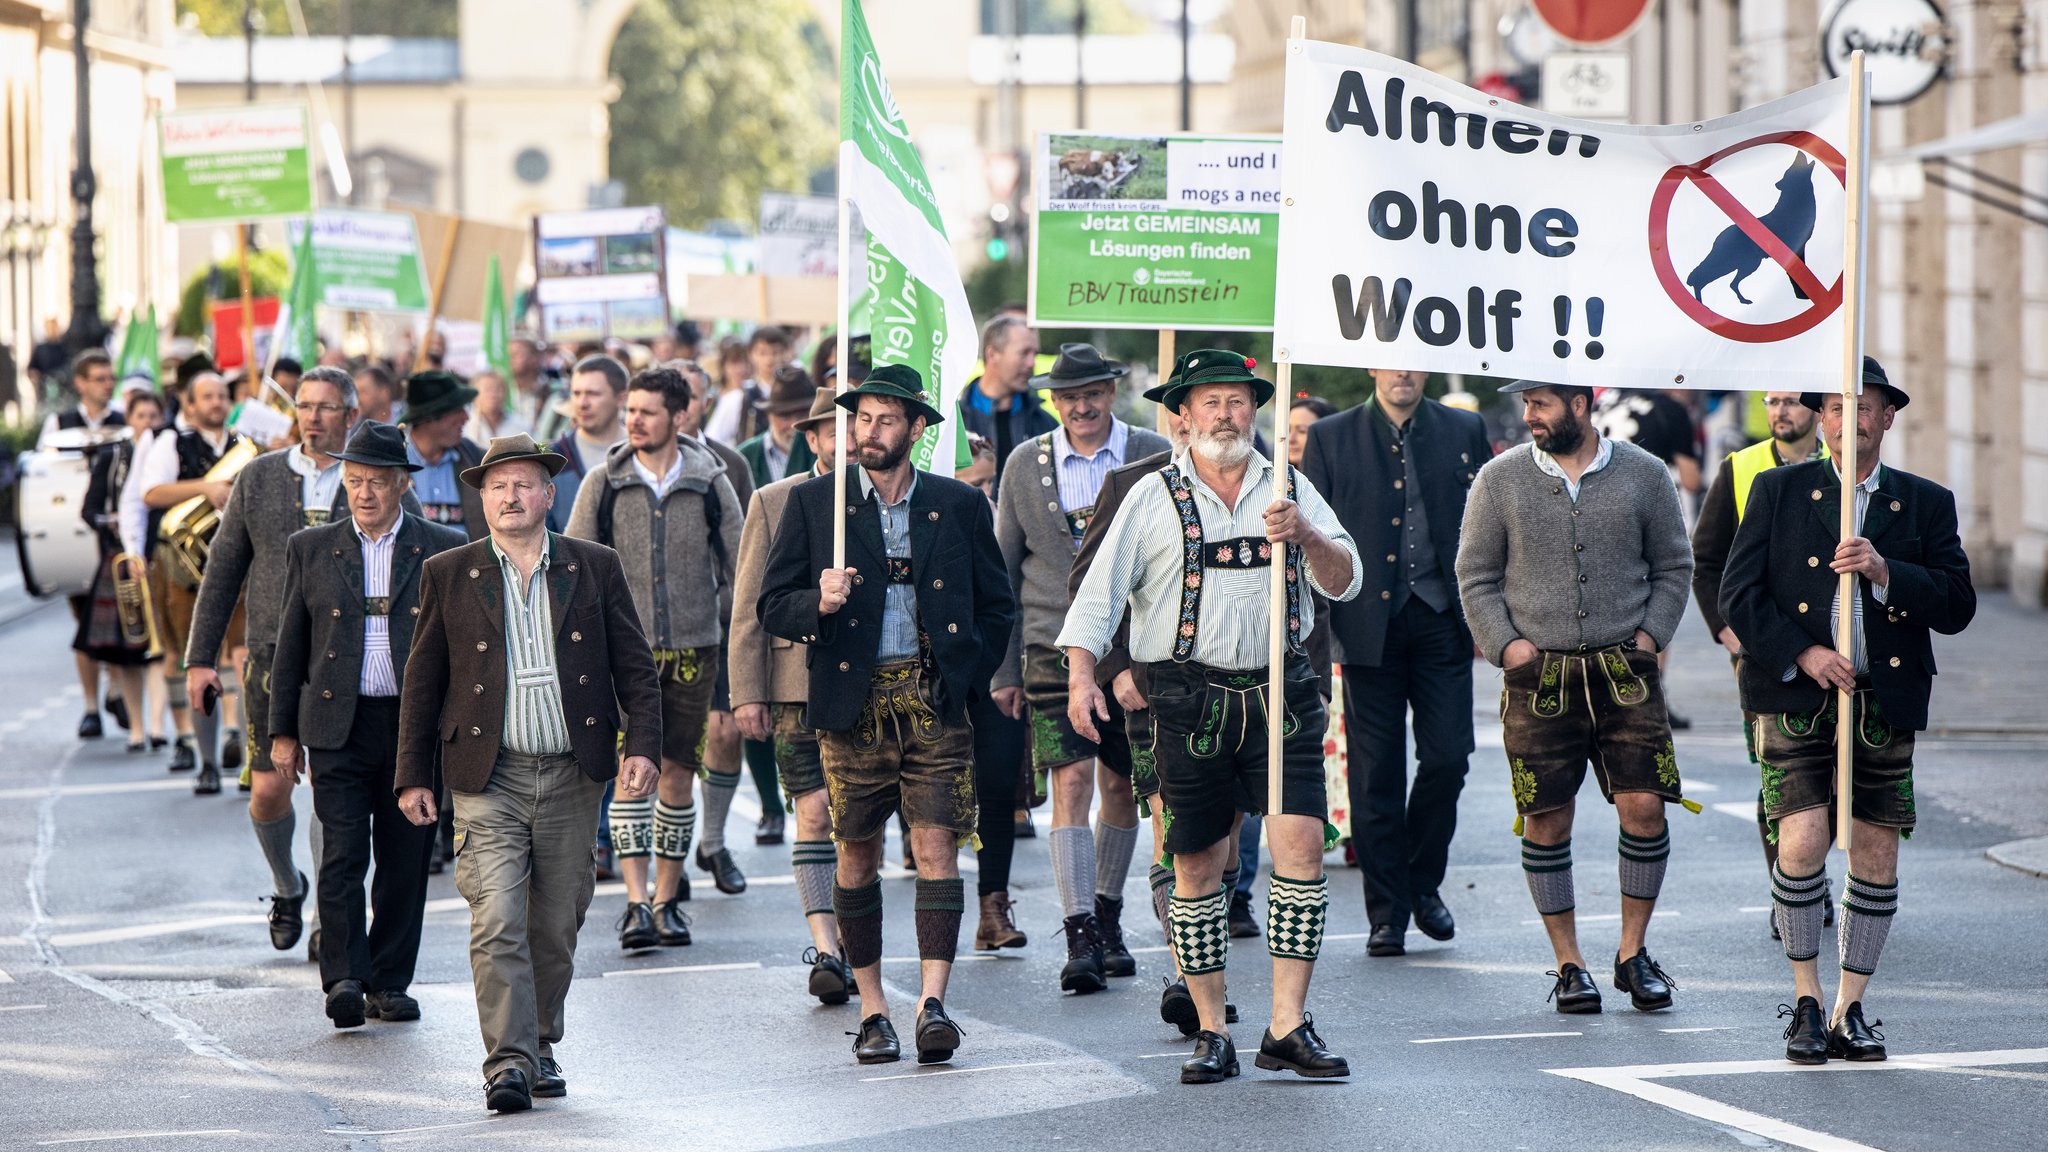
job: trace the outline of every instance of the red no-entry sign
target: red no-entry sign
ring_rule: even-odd
[[[1532,6],[1546,25],[1564,39],[1580,45],[1602,44],[1617,39],[1632,29],[1648,9],[1648,0],[1532,0]]]

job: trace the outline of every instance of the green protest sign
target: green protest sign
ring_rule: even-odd
[[[414,219],[406,213],[323,209],[312,216],[313,283],[318,305],[337,309],[379,313],[423,314],[429,310],[429,294]],[[306,227],[301,221],[289,229],[295,236]]]
[[[306,106],[294,103],[171,111],[160,114],[161,151],[166,219],[171,223],[236,221],[309,214],[314,204]]]
[[[1141,136],[1092,134],[1043,134],[1039,140],[1029,301],[1032,324],[1051,327],[1186,328],[1209,330],[1267,330],[1272,327],[1280,197],[1280,141],[1271,137]]]

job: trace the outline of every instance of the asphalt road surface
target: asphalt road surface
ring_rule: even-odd
[[[1551,962],[1522,878],[1493,703],[1498,678],[1480,669],[1479,740],[1444,895],[1459,921],[1455,940],[1439,944],[1411,931],[1405,959],[1366,959],[1359,877],[1332,854],[1332,921],[1310,1001],[1319,1028],[1356,1072],[1348,1082],[1310,1082],[1254,1070],[1222,1086],[1181,1087],[1176,1071],[1189,1046],[1155,1016],[1165,948],[1148,915],[1141,866],[1126,891],[1139,976],[1086,999],[1058,993],[1059,915],[1041,840],[1020,841],[1014,892],[1031,947],[992,960],[964,950],[948,1002],[967,1038],[951,1066],[857,1066],[849,1052],[856,1009],[821,1007],[804,994],[803,932],[785,848],[754,847],[752,785],[743,786],[730,833],[751,890],[726,898],[696,873],[694,947],[623,956],[611,928],[624,898],[603,884],[583,933],[562,1058],[571,1094],[522,1115],[492,1119],[483,1108],[463,906],[448,875],[434,878],[417,984],[424,1020],[337,1033],[324,1018],[316,973],[302,951],[271,951],[262,925],[269,882],[240,797],[199,798],[155,756],[127,756],[117,736],[83,744],[72,735],[80,710],[62,605],[29,608],[16,586],[1,591],[0,722],[0,1100],[0,1147],[106,1149],[759,1149],[841,1145],[849,1148],[1716,1149],[2040,1150],[2048,1111],[2048,1042],[2044,1037],[2045,881],[1987,862],[1988,845],[2045,831],[2040,716],[2014,716],[2014,735],[1990,718],[1960,737],[1922,743],[1920,829],[1902,854],[1903,905],[1866,1008],[1885,1022],[1891,1062],[1800,1070],[1783,1062],[1777,1005],[1790,997],[1789,971],[1766,929],[1768,889],[1751,816],[1757,777],[1743,754],[1726,663],[1691,620],[1673,661],[1671,696],[1698,724],[1677,741],[1688,790],[1707,810],[1672,813],[1673,858],[1649,946],[1681,986],[1672,1011],[1639,1015],[1608,987],[1604,1016],[1560,1017],[1545,1003]],[[1614,817],[1589,784],[1575,837],[1583,944],[1598,970],[1618,934]],[[1267,1017],[1268,960],[1259,941],[1236,941],[1229,970],[1241,1049],[1253,1048]],[[909,878],[891,869],[885,970],[906,1010],[916,972]],[[311,796],[300,793],[301,849]]]

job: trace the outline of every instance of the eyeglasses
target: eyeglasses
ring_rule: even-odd
[[[330,417],[339,415],[349,410],[348,406],[336,403],[315,404],[303,403],[297,403],[294,408],[299,412],[308,412]]]

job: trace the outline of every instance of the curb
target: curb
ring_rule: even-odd
[[[2048,837],[2036,837],[1995,845],[1985,850],[1986,858],[2001,866],[2039,878],[2048,879]]]

